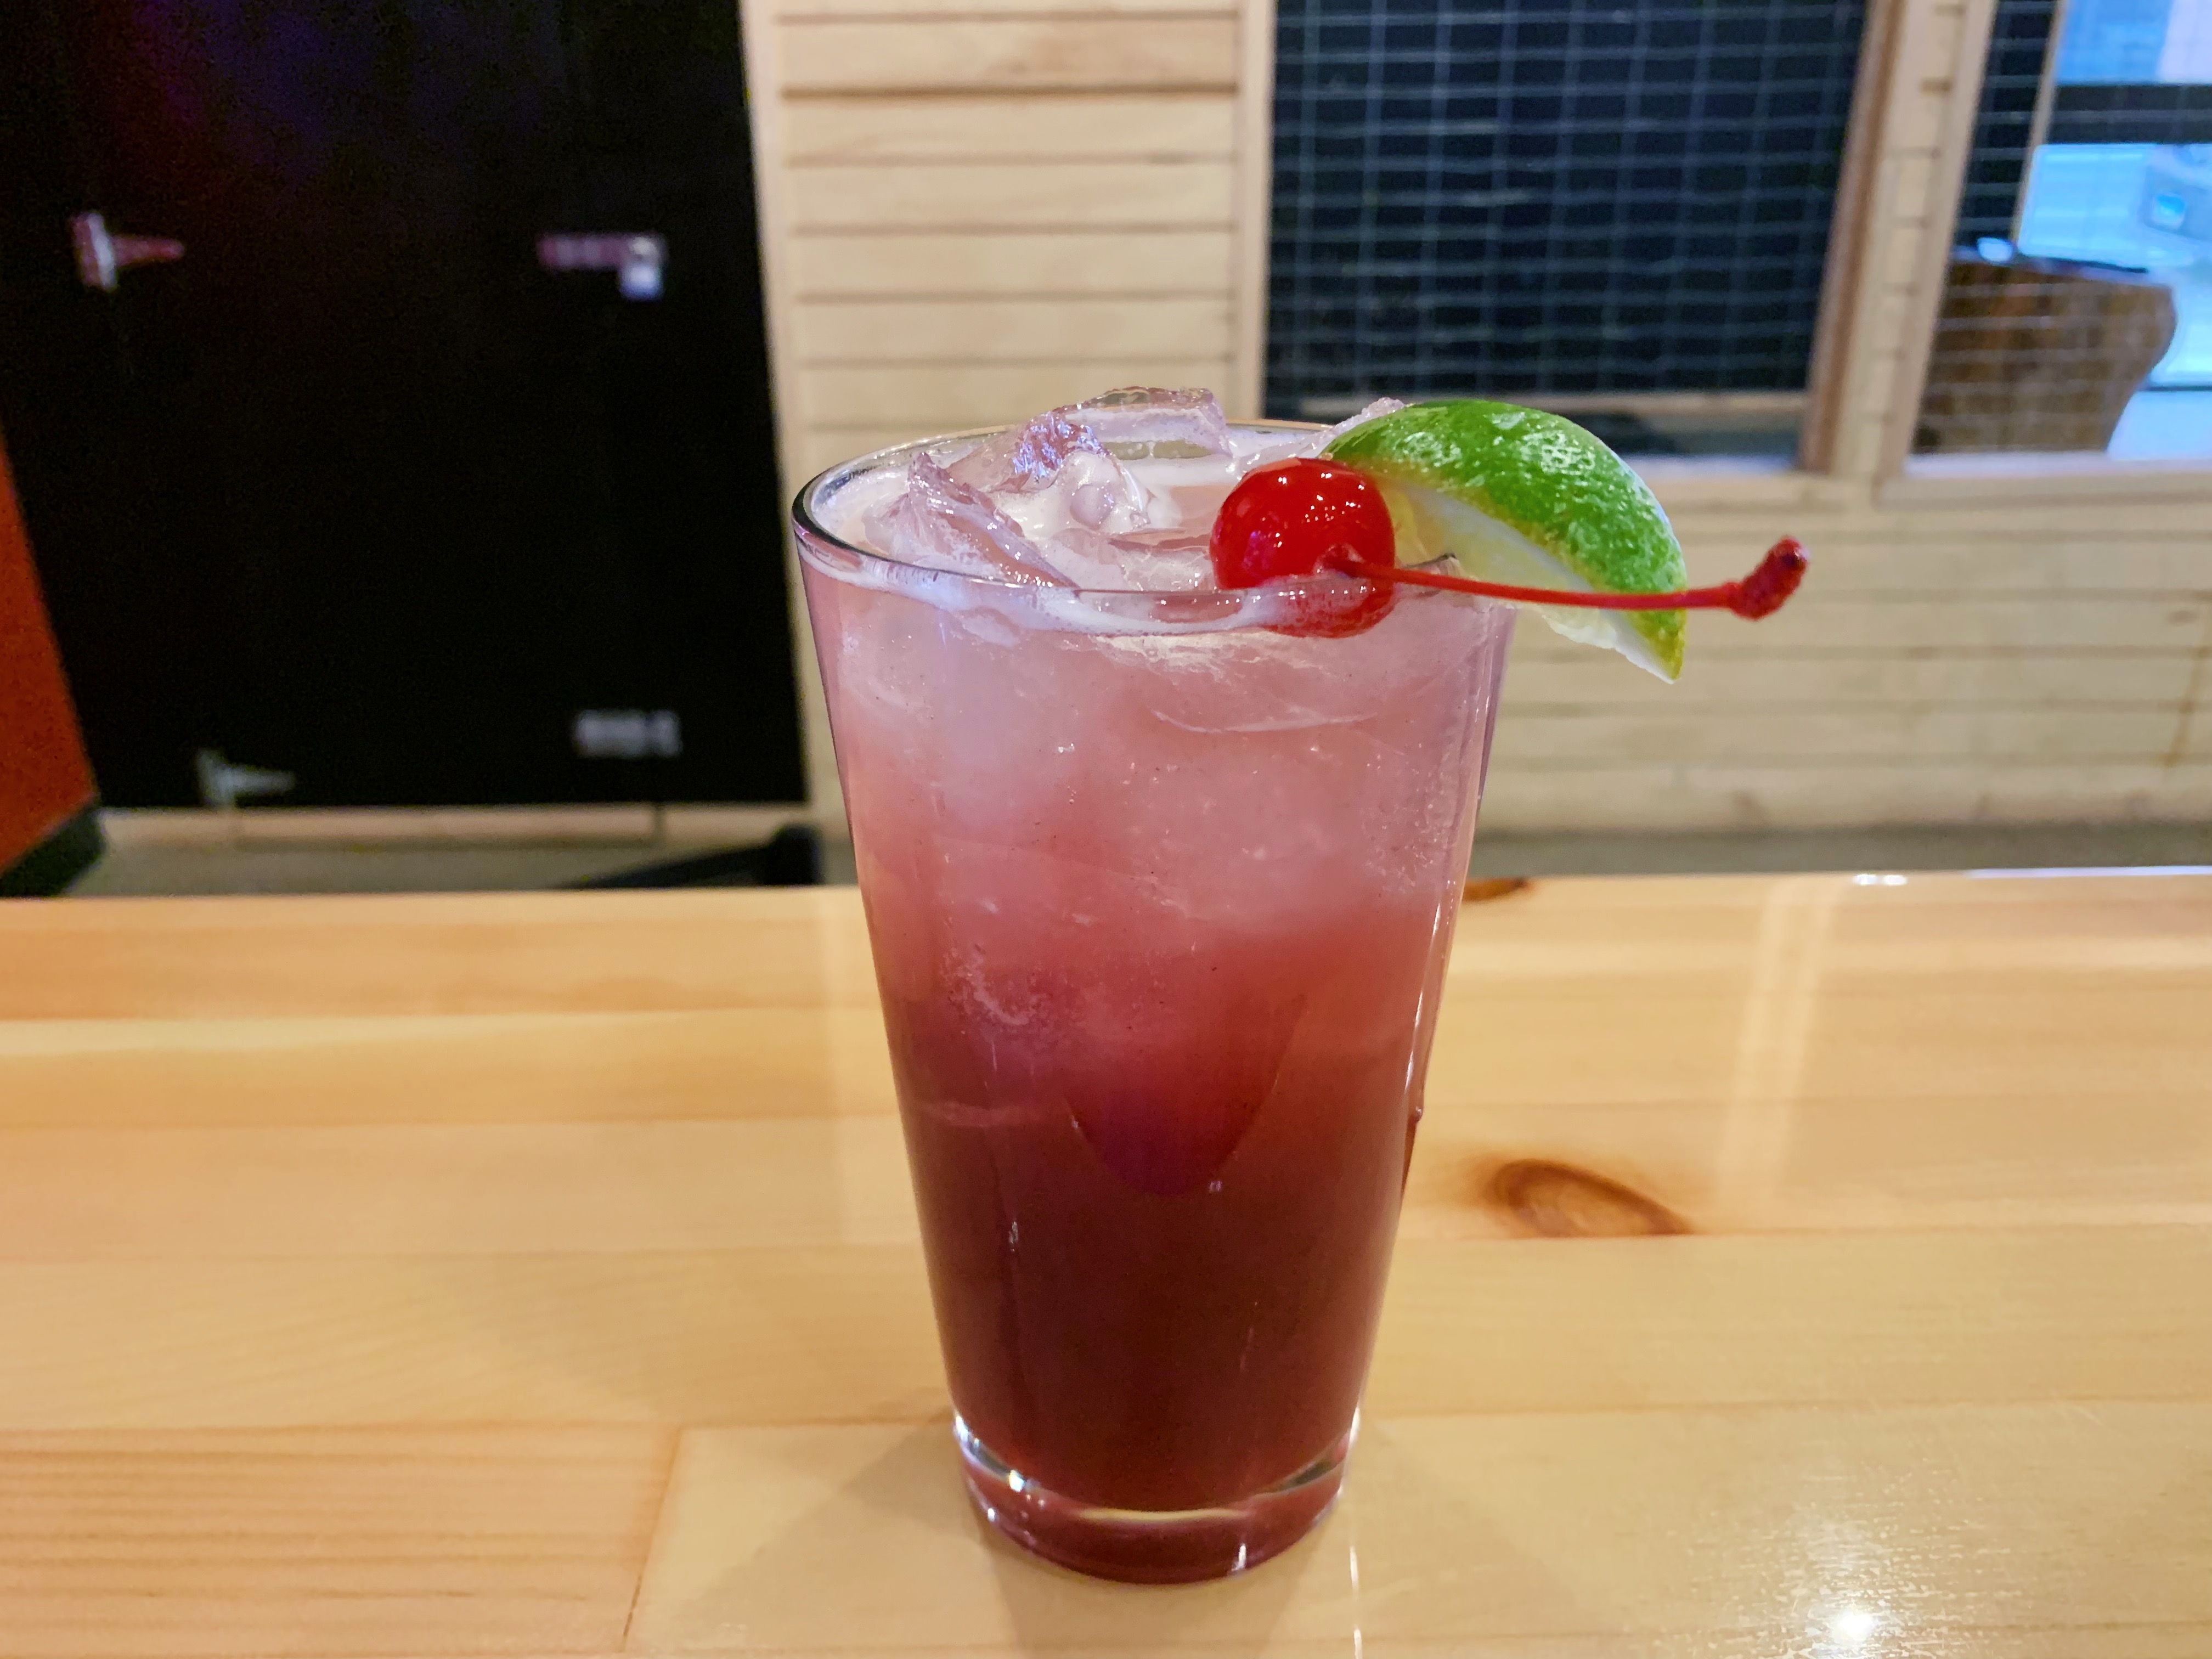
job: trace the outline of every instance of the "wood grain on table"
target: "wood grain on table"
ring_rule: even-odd
[[[1384,1325],[1347,1497],[1316,1536],[1243,1581],[1163,1591],[1094,1583],[1035,1564],[983,1534],[960,1492],[858,900],[847,891],[44,902],[0,906],[0,1657],[619,1654],[1511,1656],[1968,1655],[2016,1659],[2203,1659],[2212,1651],[2212,877],[1554,881],[1465,910]]]

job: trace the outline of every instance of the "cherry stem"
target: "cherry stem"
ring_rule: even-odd
[[[1352,558],[1333,561],[1332,568],[1365,578],[1534,604],[1620,611],[1726,609],[1751,620],[1763,617],[1779,609],[1797,588],[1809,564],[1801,544],[1787,537],[1771,548],[1756,568],[1741,579],[1710,586],[1664,593],[1607,593],[1498,584]]]

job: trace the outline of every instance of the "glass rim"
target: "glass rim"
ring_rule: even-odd
[[[1156,600],[1220,597],[1218,591],[1091,587],[1073,583],[1064,586],[1012,581],[895,557],[873,548],[860,545],[825,528],[815,510],[815,503],[836,487],[894,459],[948,444],[980,441],[1016,428],[1019,423],[1010,422],[906,441],[854,457],[819,471],[794,494],[789,510],[803,558],[811,538],[844,555],[896,571],[908,571],[978,588],[1033,596],[1047,593],[1117,599]],[[1239,430],[1301,433],[1328,430],[1327,423],[1264,418],[1228,421],[1229,427]],[[1279,584],[1294,591],[1303,581]]]

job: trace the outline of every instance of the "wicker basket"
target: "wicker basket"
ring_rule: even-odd
[[[1917,453],[2104,450],[2128,402],[2172,341],[2176,311],[2167,287],[2146,276],[2112,268],[2027,258],[1999,264],[1962,252],[1949,265],[1915,440]]]

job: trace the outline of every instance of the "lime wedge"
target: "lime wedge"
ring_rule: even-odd
[[[1670,592],[1687,586],[1682,554],[1663,511],[1642,479],[1595,435],[1558,414],[1502,403],[1468,399],[1417,404],[1357,426],[1330,443],[1328,457],[1356,467],[1377,481],[1392,511],[1401,564],[1450,554],[1474,578],[1503,583],[1619,593]],[[1568,638],[1613,649],[1663,679],[1674,680],[1682,666],[1685,617],[1681,611],[1627,612],[1535,606],[1553,629]]]

